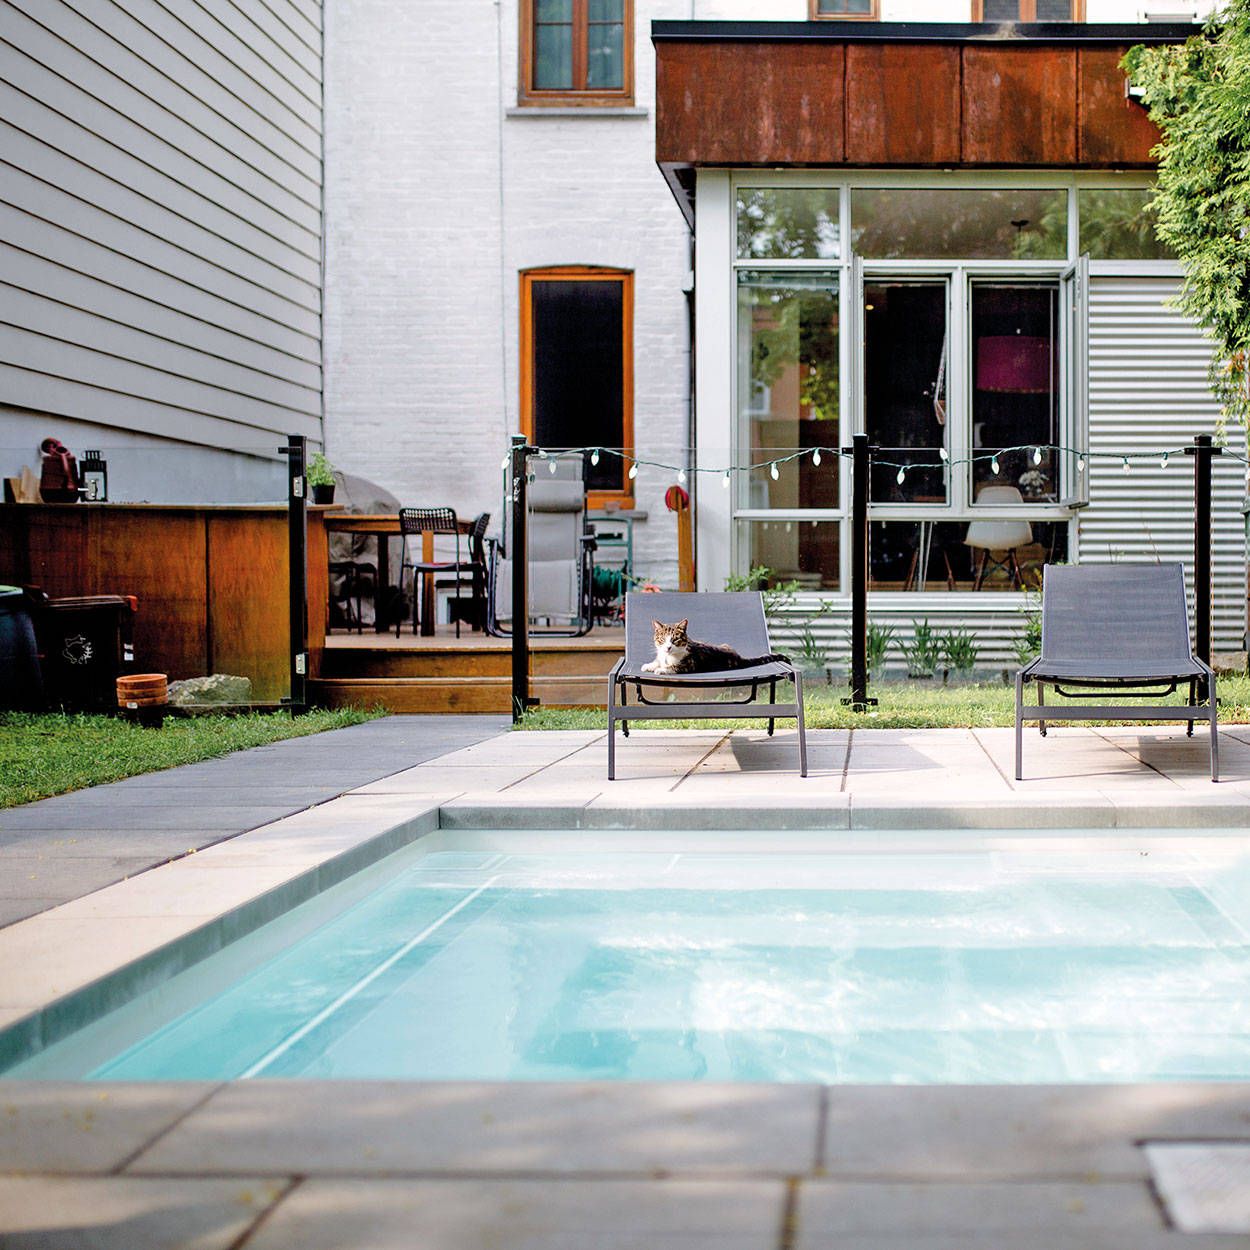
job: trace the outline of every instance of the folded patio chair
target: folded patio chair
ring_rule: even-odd
[[[1192,736],[1194,720],[1209,720],[1211,778],[1218,781],[1217,702],[1215,672],[1191,651],[1183,570],[1180,564],[1046,565],[1044,568],[1041,655],[1016,674],[1015,777],[1022,779],[1022,721],[1037,720],[1044,736],[1047,722],[1061,720],[1185,720]],[[1187,704],[1118,704],[1121,698],[1160,698],[1188,684]],[[1114,705],[1094,701],[1075,708],[1044,703],[1046,686],[1064,698],[1096,701],[1109,696],[1118,698]],[[1024,686],[1036,682],[1039,702],[1036,708],[1023,705]]]
[[[672,623],[687,619],[689,637],[703,642],[729,645],[746,658],[772,653],[760,592],[697,593],[664,592],[658,593],[628,592],[625,597],[626,654],[611,669],[608,694],[608,780],[614,780],[616,722],[627,737],[631,719],[709,719],[767,717],[770,737],[777,717],[794,717],[797,722],[800,776],[807,776],[807,766],[801,673],[793,665],[776,661],[748,668],[674,675],[642,672],[642,667],[656,658],[652,621]],[[776,703],[776,685],[779,680],[792,681],[795,690],[793,702]],[[661,688],[680,691],[681,699],[670,702],[650,697]],[[712,695],[739,687],[740,697],[718,702]],[[633,687],[636,703],[627,706],[627,692]],[[767,701],[756,702],[763,688]]]

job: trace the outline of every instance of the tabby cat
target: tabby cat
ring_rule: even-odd
[[[673,624],[652,621],[657,656],[652,662],[642,665],[642,671],[663,674],[678,674],[719,671],[746,668],[773,662],[790,663],[786,656],[775,653],[753,657],[744,657],[728,645],[703,642],[690,638],[687,632],[688,618]]]

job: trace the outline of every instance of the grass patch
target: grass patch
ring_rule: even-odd
[[[168,718],[161,729],[147,729],[107,715],[0,713],[0,809],[137,775],[223,756],[238,750],[361,723],[383,714],[359,709],[315,710],[296,718],[285,712]]]
[[[849,693],[845,687],[805,682],[805,722],[808,729],[845,728],[963,728],[1012,727],[1014,723],[1014,686],[992,681],[955,683],[894,681],[872,682],[868,694],[879,702],[865,713],[854,712],[840,701]],[[606,729],[606,712],[602,709],[540,709],[528,713],[516,728],[533,730]],[[1220,676],[1217,683],[1220,724],[1250,723],[1250,676]],[[727,720],[719,721],[632,721],[631,732],[642,729],[764,727],[765,720]],[[1179,693],[1166,702],[1184,703]]]

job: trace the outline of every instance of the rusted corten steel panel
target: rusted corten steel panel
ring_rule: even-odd
[[[1141,105],[1127,96],[1125,72],[1118,65],[1129,46],[1082,48],[1078,50],[1079,113],[1078,160],[1082,165],[1119,167],[1154,166],[1151,148],[1160,140],[1160,132]]]
[[[1070,167],[1077,163],[1077,99],[1076,50],[1071,47],[969,47],[963,48],[963,127],[961,161],[963,165]]]
[[[952,166],[960,161],[961,76],[960,49],[954,45],[873,43],[846,45],[846,163],[852,165]]]
[[[1159,134],[1140,105],[1126,98],[1119,60],[1129,45],[1075,43],[853,40],[665,39],[657,42],[657,161],[681,181],[681,170],[700,165],[782,166],[1154,168],[1151,150]]]
[[[752,165],[760,162],[801,165],[835,165],[844,163],[844,46],[837,43],[668,42],[660,49],[657,64],[657,161],[662,164]],[[764,153],[785,153],[775,160]]]

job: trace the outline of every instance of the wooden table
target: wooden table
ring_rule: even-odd
[[[398,514],[359,514],[355,515],[328,513],[324,519],[327,532],[373,535],[377,545],[377,576],[375,584],[375,632],[386,633],[389,627],[385,620],[383,607],[389,587],[389,543],[391,537],[401,535]],[[434,594],[433,577],[425,580],[420,615],[420,633],[425,636],[434,635]],[[434,531],[422,530],[422,562],[428,563],[434,559]],[[472,521],[457,519],[458,532],[467,535],[472,531]]]

